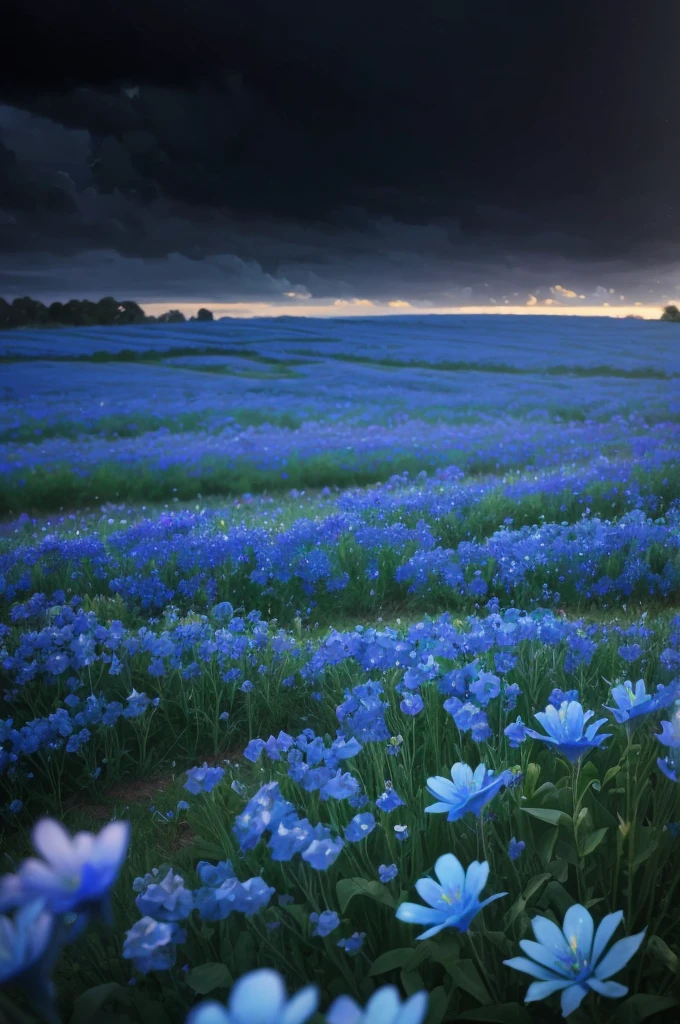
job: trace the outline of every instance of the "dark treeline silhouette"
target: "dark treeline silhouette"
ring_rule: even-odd
[[[680,311],[676,305],[666,305],[660,319],[664,321],[673,322],[680,322]]]
[[[153,323],[186,323],[186,317],[178,310],[170,310],[156,317],[149,315],[135,302],[130,300],[120,301],[112,297],[105,297],[96,302],[72,299],[65,303],[54,302],[47,306],[38,300],[27,296],[15,299],[10,303],[0,296],[0,328],[79,326],[108,326]],[[213,313],[202,307],[191,321],[213,321]]]

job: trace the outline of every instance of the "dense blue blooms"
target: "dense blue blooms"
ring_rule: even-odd
[[[647,693],[643,679],[639,679],[634,685],[628,680],[611,688],[611,695],[617,707],[611,707],[604,705],[606,709],[611,711],[617,722],[622,724],[669,706],[676,697],[678,688],[677,684],[666,687],[658,687],[656,694]]]
[[[151,917],[158,921],[175,922],[186,920],[193,908],[194,904],[192,892],[184,888],[184,879],[179,875],[175,875],[170,868],[162,881],[147,884],[136,898],[136,906],[143,917]]]
[[[621,998],[629,990],[619,983],[608,980],[625,966],[640,947],[646,930],[618,941],[605,953],[606,948],[616,929],[623,919],[622,911],[605,915],[596,931],[592,917],[586,908],[578,904],[569,908],[565,915],[562,930],[549,919],[538,916],[533,919],[532,926],[536,941],[521,940],[520,947],[527,957],[516,957],[503,962],[508,966],[527,974],[536,979],[528,988],[525,1003],[541,1000],[560,991],[562,1014],[566,1017],[577,1009],[590,990],[606,998]]]
[[[362,948],[366,933],[362,932],[355,932],[348,938],[343,938],[337,942],[337,946],[343,949],[349,955],[356,955]]]
[[[407,923],[429,925],[425,932],[416,937],[421,940],[431,938],[445,928],[451,927],[463,932],[467,931],[472,920],[483,907],[507,894],[503,893],[495,894],[480,903],[479,896],[486,884],[489,873],[489,863],[472,862],[466,871],[453,854],[446,854],[438,858],[434,868],[439,884],[429,878],[425,878],[416,883],[416,890],[428,906],[410,903],[400,904],[396,914],[398,919]]]
[[[515,748],[519,747],[526,740],[527,734],[527,729],[519,715],[515,722],[507,726],[504,730],[504,734],[508,738],[510,747]]]

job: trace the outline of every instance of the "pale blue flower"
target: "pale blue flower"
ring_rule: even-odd
[[[443,777],[432,777],[427,779],[427,790],[438,799],[436,803],[425,808],[426,813],[447,813],[447,821],[454,822],[468,813],[479,815],[484,807],[499,791],[503,787],[508,785],[512,779],[512,774],[508,769],[496,775],[492,770],[487,771],[486,766],[481,762],[474,771],[466,763],[456,762],[451,769],[451,781]]]
[[[604,706],[607,710],[611,711],[618,723],[623,724],[640,717],[669,706],[672,702],[676,693],[676,687],[671,686],[658,688],[655,694],[646,692],[644,680],[640,679],[634,685],[628,680],[612,688],[611,695],[617,707]]]
[[[669,748],[669,754],[664,758],[657,759],[657,766],[672,782],[680,782],[678,773],[680,769],[680,711],[673,715],[672,721],[661,721],[662,732],[656,737],[661,744]]]
[[[312,985],[305,987],[288,1001],[285,983],[277,971],[265,968],[251,971],[239,979],[233,987],[226,1007],[214,1000],[205,1001],[189,1012],[185,1024],[304,1024],[316,1011],[319,999],[317,988]]]
[[[548,744],[564,756],[571,762],[575,762],[595,748],[599,747],[611,734],[596,735],[601,725],[607,722],[605,718],[597,720],[584,730],[585,723],[594,716],[594,711],[584,712],[582,705],[577,701],[563,701],[558,711],[553,705],[548,705],[544,712],[538,712],[534,716],[545,729],[546,735],[527,728],[527,735]]]
[[[512,861],[516,861],[522,854],[526,845],[524,841],[517,841],[515,837],[513,836],[510,841],[508,848],[508,856]]]
[[[363,1010],[350,996],[340,996],[331,1005],[326,1016],[328,1024],[422,1024],[427,1013],[428,1003],[428,993],[424,991],[417,992],[402,1003],[398,990],[395,986],[385,985],[374,992]]]
[[[34,900],[17,910],[13,918],[0,914],[0,985],[11,979],[19,980],[27,975],[45,955],[54,928],[54,918],[45,908],[44,900]]]
[[[32,831],[33,847],[44,859],[30,857],[22,862],[16,874],[8,874],[0,878],[0,909],[22,905],[36,898],[45,900],[46,908],[55,914],[100,912],[109,918],[108,895],[126,856],[130,837],[130,826],[128,822],[114,821],[105,826],[98,834],[80,832],[71,837],[64,827],[55,819],[43,818],[37,822]]]
[[[533,919],[532,926],[536,941],[522,940],[519,946],[528,957],[517,957],[504,961],[505,965],[539,979],[530,985],[525,999],[526,1003],[544,999],[558,991],[562,992],[561,1001],[562,1015],[566,1017],[577,1009],[590,990],[608,998],[620,998],[628,993],[627,987],[609,979],[626,965],[640,947],[646,930],[618,941],[605,953],[605,949],[623,918],[623,911],[605,915],[595,933],[593,919],[586,907],[576,904],[566,912],[562,930],[549,919],[538,916]]]
[[[467,931],[472,920],[483,907],[508,893],[495,894],[480,903],[479,896],[489,878],[489,863],[473,861],[466,871],[455,856],[450,853],[439,857],[435,864],[434,870],[440,884],[429,878],[420,879],[416,884],[416,891],[429,906],[411,903],[400,904],[396,913],[397,919],[407,923],[428,925],[432,926],[416,938],[420,940],[431,938],[445,928],[451,927],[463,932]]]

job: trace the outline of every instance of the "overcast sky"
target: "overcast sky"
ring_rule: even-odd
[[[151,311],[204,304],[224,313],[373,312],[483,307],[548,312],[651,310],[680,297],[680,58],[679,0],[402,0],[164,0],[5,0],[0,17],[3,57],[0,63],[0,296],[32,295],[47,301],[107,295],[137,300]]]

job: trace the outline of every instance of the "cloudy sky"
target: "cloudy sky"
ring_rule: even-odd
[[[169,0],[4,0],[0,73],[0,296],[32,295],[47,301],[108,295],[136,299],[152,313],[173,306],[193,312],[198,304],[234,314],[409,312],[456,309],[659,314],[659,305],[680,299],[680,132],[678,128],[680,5],[676,0],[571,0],[567,3],[532,0]]]

